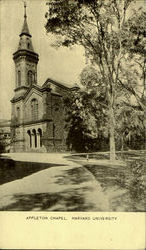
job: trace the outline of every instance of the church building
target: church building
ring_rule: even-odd
[[[63,84],[48,78],[42,86],[37,85],[37,65],[39,61],[39,56],[34,50],[27,22],[26,10],[26,6],[24,6],[24,23],[20,34],[19,43],[17,51],[13,54],[13,58],[15,65],[15,74],[16,78],[15,83],[14,96],[11,101],[12,106],[11,127],[11,152],[41,152],[62,151],[66,149],[66,133],[64,129],[65,121],[64,117],[65,109],[63,100],[67,95],[68,97],[70,92],[75,90],[78,88],[76,86],[72,87],[67,86]]]

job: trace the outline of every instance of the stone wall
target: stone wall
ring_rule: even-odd
[[[12,104],[12,137],[13,145],[11,151],[16,152],[20,152],[24,151],[31,152],[41,152],[64,151],[66,148],[66,132],[64,128],[65,126],[65,118],[63,98],[67,95],[67,91],[55,86],[57,91],[59,94],[49,88],[47,88],[43,91],[35,89],[35,88],[31,90],[25,98]],[[37,100],[38,106],[38,116],[34,119],[32,115],[31,103],[33,99]],[[17,113],[19,107],[20,109],[19,119]],[[63,95],[61,97],[60,91]]]

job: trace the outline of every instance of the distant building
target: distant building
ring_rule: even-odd
[[[63,98],[69,95],[70,91],[74,90],[78,87],[70,87],[63,84],[55,81],[49,78],[46,81],[42,86],[37,85],[37,65],[39,60],[39,56],[34,50],[27,22],[26,9],[26,5],[25,7],[24,22],[22,30],[20,34],[20,38],[18,47],[17,51],[13,54],[13,58],[15,65],[15,70],[16,80],[14,92],[15,92],[14,96],[11,101],[12,105],[11,128],[11,152],[19,152],[30,151],[39,152],[60,151],[66,149],[66,134],[64,130],[64,109]]]
[[[10,129],[11,121],[5,120],[0,120],[0,147],[4,146],[2,147],[4,147],[4,152],[9,152],[10,150],[11,137],[10,135],[11,133]]]

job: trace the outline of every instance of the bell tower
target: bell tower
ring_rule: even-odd
[[[17,51],[13,54],[13,58],[15,65],[15,95],[23,95],[30,86],[34,84],[37,84],[37,65],[39,60],[39,56],[38,55],[34,50],[33,45],[31,39],[31,34],[30,34],[27,22],[26,5],[26,3],[24,3],[24,21],[23,25],[22,30],[19,36],[20,37]]]

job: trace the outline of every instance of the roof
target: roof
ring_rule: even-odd
[[[63,83],[59,81],[59,82],[51,78],[47,78],[47,79],[43,85],[41,86],[43,87],[48,86],[49,88],[49,82],[53,83],[54,84],[67,90],[68,90],[71,89],[69,90],[76,88],[78,89],[79,87],[76,85],[71,85],[64,83]]]
[[[34,88],[39,91],[42,92],[47,91],[51,92],[51,94],[59,96],[61,96],[63,95],[55,91],[53,91],[50,87],[50,82],[66,90],[70,90],[72,91],[77,90],[80,88],[76,85],[70,85],[70,86],[66,84],[56,81],[50,78],[48,78],[45,83],[41,86],[32,84],[29,88],[27,87],[25,87],[26,88],[26,92],[24,94],[20,93],[20,95],[15,95],[11,100],[12,103],[16,102],[22,99],[26,99],[25,98],[31,90],[33,88]],[[22,86],[23,88],[24,88],[24,86]]]
[[[30,37],[31,37],[31,34],[30,34],[27,22],[27,20],[28,19],[24,18],[24,21],[22,29],[20,36],[22,36],[24,34]]]
[[[21,94],[17,96],[17,95],[12,98],[11,101],[13,103],[18,101],[22,99],[26,99],[25,98],[31,90],[33,88],[41,92],[42,92],[42,88],[38,85],[33,85],[35,84],[31,85],[28,89],[26,86],[26,92],[24,93],[19,93]]]

